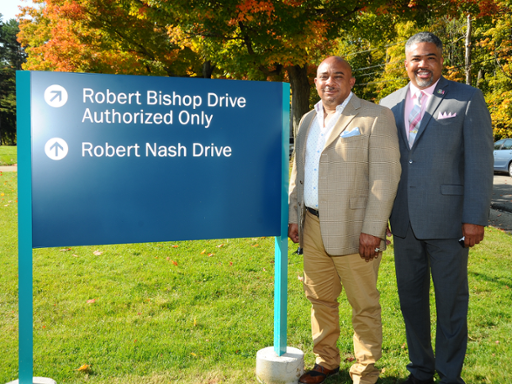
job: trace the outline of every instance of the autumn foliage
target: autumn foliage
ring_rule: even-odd
[[[353,67],[357,81],[355,91],[363,98],[377,100],[408,82],[403,66],[403,44],[409,36],[421,30],[429,30],[439,35],[445,43],[445,77],[464,82],[464,40],[466,15],[471,15],[474,25],[472,52],[473,85],[482,87],[492,112],[497,138],[507,134],[512,118],[510,107],[511,81],[510,53],[512,38],[509,32],[512,28],[511,0],[411,0],[405,1],[309,0],[34,0],[40,7],[25,7],[23,13],[32,15],[32,20],[21,20],[19,39],[26,48],[28,59],[24,69],[166,76],[214,77],[240,79],[290,81],[292,89],[292,112],[295,125],[315,100],[310,91],[316,65],[329,54],[345,55]]]

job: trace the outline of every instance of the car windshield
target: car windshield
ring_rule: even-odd
[[[502,147],[501,146],[505,140],[500,140],[494,143],[494,150],[498,150]]]

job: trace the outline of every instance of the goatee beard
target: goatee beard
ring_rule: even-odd
[[[426,88],[433,84],[433,78],[432,73],[429,79],[422,79],[417,76],[415,76],[416,78],[416,82],[419,87]]]

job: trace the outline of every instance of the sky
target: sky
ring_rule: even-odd
[[[2,15],[2,19],[4,22],[9,20],[15,18],[15,15],[19,13],[18,5],[25,6],[33,5],[32,0],[0,0],[0,12]]]

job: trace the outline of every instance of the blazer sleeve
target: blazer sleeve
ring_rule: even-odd
[[[298,211],[299,213],[298,207],[299,193],[298,188],[301,187],[297,185],[298,171],[297,161],[299,160],[300,155],[303,151],[302,145],[305,145],[305,140],[301,140],[300,135],[302,134],[301,129],[307,129],[307,127],[303,127],[306,117],[312,112],[311,111],[305,114],[301,119],[299,123],[295,139],[295,146],[293,155],[292,170],[290,175],[289,188],[289,197],[288,201],[289,205],[289,218],[288,223],[291,224],[291,223],[298,224],[299,222]]]
[[[493,132],[491,118],[482,93],[479,89],[476,89],[472,97],[467,104],[465,114],[463,131],[464,149],[464,191],[462,223],[467,223],[480,225],[484,226],[488,225],[488,218],[493,186]]]
[[[397,130],[393,113],[387,108],[381,107],[382,111],[374,121],[369,142],[369,192],[362,232],[368,234],[384,239],[386,229],[396,194],[401,173],[400,158]]]

